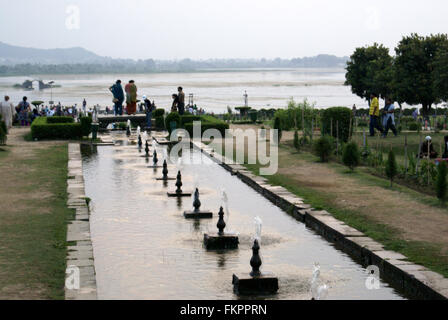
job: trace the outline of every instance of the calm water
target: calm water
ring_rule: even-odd
[[[187,103],[189,92],[194,94],[196,104],[210,112],[221,113],[226,111],[228,106],[233,107],[243,105],[243,93],[247,90],[250,106],[257,108],[285,107],[292,96],[297,101],[302,101],[305,97],[311,102],[316,102],[316,107],[345,106],[351,106],[355,104],[359,107],[367,106],[366,102],[351,93],[350,88],[343,85],[345,78],[344,69],[284,69],[282,70],[243,70],[223,72],[183,73],[174,73],[138,75],[69,75],[18,77],[6,77],[0,78],[0,94],[9,94],[15,102],[19,102],[23,95],[27,95],[31,100],[40,100],[48,102],[51,98],[51,90],[39,91],[26,91],[12,88],[13,84],[20,83],[27,79],[41,79],[45,82],[52,80],[63,87],[53,89],[53,99],[56,103],[60,101],[63,105],[72,105],[76,103],[80,106],[84,97],[90,106],[98,104],[104,107],[112,104],[112,98],[108,89],[118,77],[124,82],[132,79],[136,81],[139,97],[146,95],[155,100],[157,106],[168,109],[171,105],[171,94],[176,92],[179,85],[184,87]]]
[[[184,164],[180,166],[183,174],[184,191],[189,191],[198,186],[201,194],[202,208],[217,212],[222,203],[221,190],[227,191],[229,203],[228,231],[239,232],[240,249],[223,253],[205,251],[202,245],[204,232],[216,232],[217,215],[213,220],[189,221],[182,216],[183,211],[192,209],[192,199],[184,198],[181,202],[167,197],[166,192],[175,188],[173,180],[166,185],[154,179],[162,175],[161,169],[149,169],[137,146],[131,145],[123,134],[114,134],[117,146],[83,150],[84,172],[87,196],[92,199],[91,228],[97,277],[99,299],[238,299],[233,293],[231,279],[234,272],[250,272],[251,245],[254,232],[254,217],[260,216],[263,221],[261,252],[263,261],[262,270],[274,272],[279,278],[279,293],[268,299],[310,299],[309,286],[314,262],[320,262],[322,279],[330,285],[329,299],[399,299],[403,298],[384,282],[379,290],[367,290],[365,286],[366,273],[364,268],[304,226],[206,157],[203,165]],[[176,174],[177,159],[171,159],[170,177]],[[164,148],[157,146],[159,159],[163,160]],[[201,156],[197,151],[189,155],[183,155],[184,159]]]

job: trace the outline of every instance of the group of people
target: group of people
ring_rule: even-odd
[[[123,90],[121,83],[121,80],[117,80],[116,83],[109,88],[113,95],[114,111],[115,115],[123,115],[123,104],[126,98],[126,111],[128,115],[136,114],[137,110],[137,87],[134,80],[131,80],[128,82]]]
[[[389,130],[391,130],[395,136],[399,135],[395,126],[395,119],[394,115],[395,111],[395,107],[393,101],[389,98],[386,99],[385,106],[382,111],[383,115],[383,127],[380,126],[380,109],[378,96],[375,94],[371,94],[370,109],[369,108],[370,124],[370,136],[374,137],[375,133],[375,129],[381,132],[383,138],[387,137]]]
[[[14,120],[15,115],[17,115],[17,120],[21,126],[29,126],[35,118],[39,116],[39,112],[36,108],[32,109],[30,104],[27,100],[27,96],[23,97],[22,101],[16,106],[11,102],[9,96],[5,96],[3,101],[0,104],[0,111],[2,115],[2,119],[5,123],[8,129],[12,127]]]

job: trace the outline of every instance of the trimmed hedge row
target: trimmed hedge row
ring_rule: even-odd
[[[40,140],[41,139],[79,139],[83,137],[82,125],[79,123],[47,123],[47,117],[37,117],[33,122],[31,126],[31,130],[32,138]]]
[[[225,134],[225,129],[229,129],[229,125],[226,123],[212,116],[206,115],[202,116],[199,116],[201,123],[201,134],[203,134],[206,130],[210,129],[214,129],[218,130],[221,134],[223,137]],[[197,121],[199,120],[194,120],[192,121],[184,124],[184,129],[190,134],[191,138],[193,134],[193,121]]]
[[[73,117],[63,116],[53,116],[51,117],[47,117],[47,122],[48,124],[59,123],[73,123],[74,121]]]

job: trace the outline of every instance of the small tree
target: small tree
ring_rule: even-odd
[[[393,150],[390,150],[386,164],[385,169],[387,177],[389,178],[391,183],[391,187],[392,187],[394,178],[397,174],[398,173],[398,169]]]
[[[320,158],[321,162],[327,162],[334,149],[334,143],[333,139],[329,136],[323,136],[319,138],[319,139],[315,141],[313,145],[313,149],[316,155]]]
[[[298,152],[300,148],[300,142],[297,128],[294,133],[294,140],[293,145],[294,143],[294,147]]]
[[[437,197],[444,203],[446,199],[447,187],[447,167],[446,163],[443,161],[439,163],[437,170],[437,174],[436,189]]]
[[[351,171],[354,171],[355,167],[359,166],[360,158],[360,153],[357,144],[353,142],[347,144],[346,145],[343,151],[343,164],[350,168]]]
[[[274,129],[279,130],[277,131],[278,133],[278,143],[280,143],[282,135],[282,129],[280,119],[279,117],[275,117],[274,122]]]

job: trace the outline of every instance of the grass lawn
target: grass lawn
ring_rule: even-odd
[[[11,140],[8,136],[8,151],[6,155],[0,155],[0,176],[2,183],[0,187],[0,195],[3,207],[0,213],[0,299],[63,299],[67,249],[66,240],[67,220],[73,216],[74,212],[66,207],[67,196],[66,189],[68,150],[66,142],[25,142],[24,137],[25,131],[21,130],[12,134]]]
[[[419,264],[448,277],[448,237],[445,236],[448,223],[448,208],[440,203],[434,196],[428,195],[400,185],[395,184],[392,189],[388,180],[372,175],[368,168],[357,168],[353,174],[344,166],[335,162],[322,164],[318,162],[318,158],[307,151],[297,152],[292,146],[292,134],[289,134],[279,147],[279,170],[275,175],[265,176],[271,184],[282,186],[303,199],[314,208],[326,210],[338,219],[344,222],[384,245],[386,249],[402,253],[412,262]],[[390,138],[379,140],[385,144],[388,143],[398,149],[404,141],[404,137]],[[410,148],[418,148],[419,134],[409,134],[408,143]],[[259,164],[245,164],[245,167],[255,174],[259,174]],[[444,134],[432,135],[436,144],[443,139]],[[371,148],[377,138],[372,138],[369,144]]]

